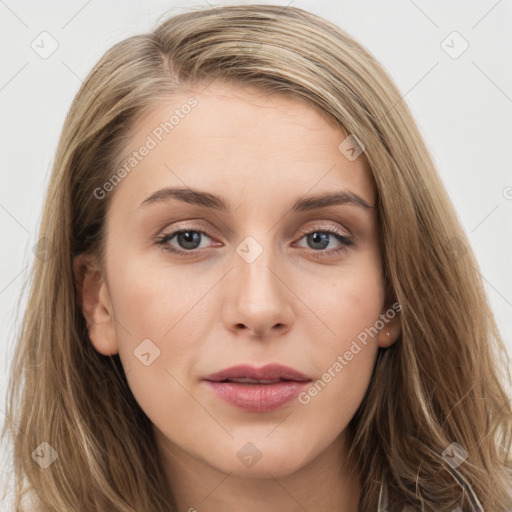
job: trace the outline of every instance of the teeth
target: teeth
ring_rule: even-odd
[[[235,378],[231,379],[227,379],[232,382],[245,383],[255,383],[266,384],[277,383],[281,381],[281,379],[265,380],[258,380],[247,378]]]

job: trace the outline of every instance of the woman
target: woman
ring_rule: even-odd
[[[104,55],[78,91],[63,128],[43,214],[41,234],[48,249],[35,264],[31,294],[12,370],[8,416],[12,419],[18,507],[26,490],[36,510],[68,511],[256,510],[431,511],[450,510],[503,512],[511,507],[511,448],[512,409],[502,379],[508,371],[505,348],[486,300],[477,263],[413,119],[393,82],[369,53],[335,25],[299,8],[259,5],[205,9],[174,16],[149,33],[121,41]]]

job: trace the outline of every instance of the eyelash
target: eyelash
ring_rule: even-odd
[[[342,245],[338,248],[330,251],[320,250],[316,251],[312,249],[313,257],[334,257],[343,252],[347,251],[349,247],[354,245],[353,240],[342,234],[337,229],[330,227],[326,227],[324,228],[306,230],[302,228],[298,231],[303,235],[299,240],[310,234],[317,233],[327,233],[335,236],[335,237]],[[184,256],[189,256],[197,253],[199,249],[184,251],[171,246],[167,243],[176,236],[182,233],[189,232],[199,233],[208,237],[211,238],[206,231],[198,229],[194,229],[191,227],[186,227],[160,236],[156,238],[155,243],[162,246],[162,248],[168,252]]]

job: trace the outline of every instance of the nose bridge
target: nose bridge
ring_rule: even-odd
[[[271,300],[280,294],[278,289],[281,285],[271,270],[274,267],[278,266],[277,259],[273,245],[271,235],[267,234],[258,236],[258,240],[255,236],[248,236],[237,246],[236,250],[237,256],[235,264],[235,272],[242,285],[241,290],[248,298],[257,299],[257,298]]]
[[[266,233],[259,235],[246,237],[236,248],[233,269],[230,273],[231,285],[228,292],[229,311],[227,320],[229,324],[238,326],[242,325],[261,335],[277,325],[281,327],[290,325],[292,318],[290,300],[290,295],[279,276],[280,268],[279,256],[273,248],[272,234]]]

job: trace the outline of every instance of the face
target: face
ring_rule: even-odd
[[[119,353],[132,393],[153,424],[159,445],[174,456],[189,456],[223,472],[255,476],[270,473],[277,477],[297,471],[339,442],[367,391],[379,346],[390,346],[399,334],[399,322],[386,316],[391,306],[384,304],[384,287],[373,182],[363,154],[354,159],[338,147],[346,137],[322,115],[297,99],[280,95],[269,96],[253,89],[222,85],[170,99],[138,121],[128,151],[137,151],[136,164],[113,189],[107,217],[106,259],[102,279],[88,291],[98,299],[85,313],[90,318],[90,340],[102,355]],[[240,364],[259,369],[268,364],[280,364],[301,373],[309,382],[293,377],[286,383],[282,372],[263,374],[268,382],[218,384],[204,379],[217,372]],[[311,201],[329,195],[337,201]],[[172,130],[164,124],[174,114]]]

